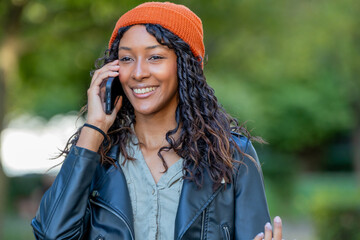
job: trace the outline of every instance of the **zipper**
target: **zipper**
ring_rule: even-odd
[[[187,230],[189,229],[191,225],[202,213],[199,210],[190,221],[189,219],[187,226],[186,224],[186,226],[182,231],[177,234],[176,239],[178,240],[182,239]],[[222,185],[212,194],[204,205],[203,207],[206,208],[222,189],[223,189],[224,185]]]
[[[202,222],[201,229],[201,233],[200,240],[206,239],[204,237],[205,220],[206,211],[206,207],[202,213],[202,220],[201,224]]]
[[[230,240],[230,233],[228,228],[229,227],[225,225],[223,226],[222,227],[224,231],[225,237],[226,240]]]
[[[124,218],[110,207],[104,204],[97,202],[93,201],[95,200],[90,199],[90,202],[96,205],[105,209],[116,216],[117,217],[124,222],[128,229],[130,233],[131,237],[132,240],[136,240],[135,239],[131,230],[130,226]]]

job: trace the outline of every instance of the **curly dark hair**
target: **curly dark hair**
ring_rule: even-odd
[[[180,38],[168,30],[157,24],[144,24],[148,33],[154,36],[159,43],[175,51],[177,58],[177,66],[179,101],[176,111],[176,128],[166,132],[166,139],[169,145],[159,149],[158,153],[166,172],[168,167],[161,153],[173,149],[178,155],[184,159],[183,165],[184,177],[195,182],[198,187],[202,186],[204,170],[208,172],[214,184],[214,188],[220,186],[223,179],[228,183],[232,182],[234,160],[232,156],[235,150],[242,152],[236,144],[231,145],[231,130],[252,139],[250,134],[243,125],[239,125],[236,119],[227,114],[216,98],[213,90],[207,83],[203,72],[201,59],[196,58],[191,51],[189,45]],[[120,151],[125,160],[134,160],[125,149],[133,133],[131,125],[136,121],[133,106],[124,94],[122,107],[118,113],[115,121],[108,131],[108,141],[104,141],[99,150],[102,163],[107,163],[115,165],[116,160],[105,155],[113,145],[119,145]],[[119,29],[117,36],[110,49],[106,50],[104,56],[98,59],[95,64],[97,70],[106,64],[117,59],[120,40],[124,34],[131,26],[127,26]],[[70,146],[76,144],[81,131],[80,127],[77,132],[71,137],[61,155],[69,152]],[[80,116],[86,112],[87,108],[85,105],[80,112]],[[176,140],[172,136],[179,131],[179,136]]]

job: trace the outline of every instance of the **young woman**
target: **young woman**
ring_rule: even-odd
[[[66,158],[54,183],[43,197],[37,214],[32,223],[36,239],[232,239],[281,239],[281,220],[276,216],[274,231],[271,230],[270,219],[263,184],[263,179],[256,153],[250,141],[246,129],[238,125],[236,120],[229,116],[217,101],[212,88],[208,86],[203,71],[204,46],[201,20],[190,10],[184,6],[171,3],[148,2],[140,5],[121,16],[116,25],[109,43],[109,48],[101,60],[103,64],[94,72],[88,92],[86,124],[77,131],[63,152]],[[118,100],[112,113],[108,116],[104,111],[103,83],[110,77],[115,77],[121,84],[124,94]]]

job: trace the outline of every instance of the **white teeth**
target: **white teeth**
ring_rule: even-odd
[[[155,87],[149,87],[145,88],[134,88],[133,91],[138,94],[142,94],[150,92],[155,90]]]

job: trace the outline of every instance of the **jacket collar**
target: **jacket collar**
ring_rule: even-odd
[[[220,186],[217,190],[213,191],[213,183],[207,171],[204,171],[202,188],[198,188],[196,184],[188,179],[184,179],[175,221],[175,226],[174,239],[181,239],[189,228],[221,190],[224,187]],[[112,205],[116,210],[126,217],[133,232],[133,216],[130,197],[124,174],[117,161],[118,170],[112,166],[108,169],[101,167],[97,170],[101,171],[100,176],[103,176],[101,180],[99,178],[95,187],[99,187],[100,198]],[[115,146],[110,149],[107,155],[114,159],[118,159],[119,155],[119,146]],[[115,195],[119,197],[111,197]]]

